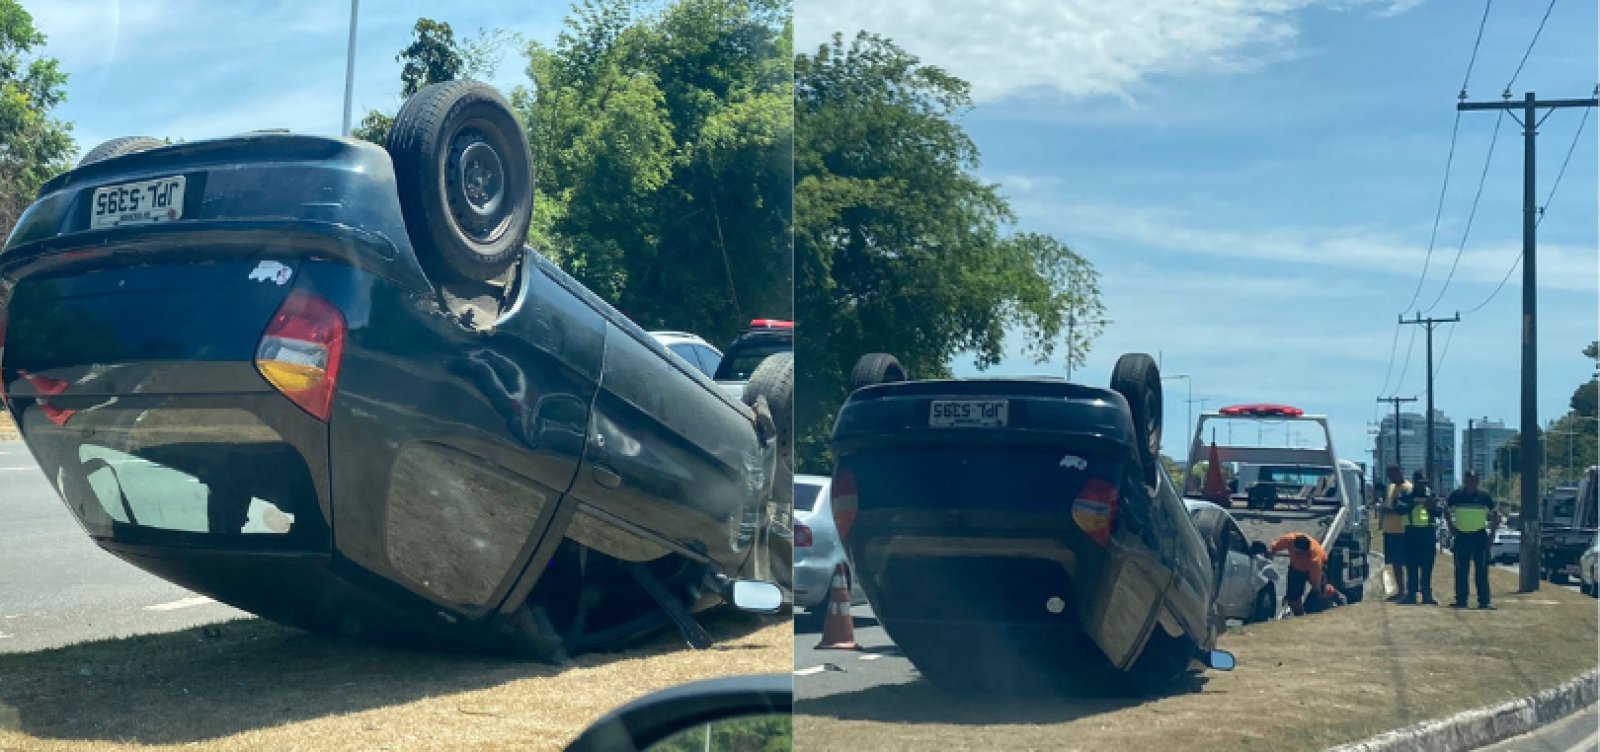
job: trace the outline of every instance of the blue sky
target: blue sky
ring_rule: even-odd
[[[1520,267],[1504,290],[1476,314],[1464,313],[1487,298],[1520,252],[1522,138],[1514,122],[1503,122],[1472,230],[1449,288],[1438,296],[1460,244],[1497,115],[1463,114],[1450,187],[1427,279],[1413,305],[1433,223],[1456,103],[1484,4],[1466,0],[1149,0],[1144,3],[1011,1],[978,9],[958,0],[899,0],[866,10],[847,0],[797,1],[797,44],[806,50],[834,31],[872,30],[973,83],[976,106],[963,122],[984,155],[981,173],[1010,198],[1022,229],[1053,234],[1093,261],[1100,273],[1110,324],[1075,378],[1102,384],[1122,351],[1161,353],[1165,374],[1188,373],[1210,408],[1236,402],[1281,401],[1330,416],[1341,455],[1364,461],[1400,313],[1429,308],[1435,317],[1463,310],[1462,324],[1438,328],[1436,406],[1464,427],[1468,416],[1518,421]],[[1564,413],[1570,393],[1595,368],[1579,352],[1597,330],[1596,116],[1592,115],[1539,232],[1540,419]],[[1590,97],[1597,81],[1595,2],[1560,0],[1513,90],[1548,97]],[[1529,0],[1494,4],[1468,88],[1473,100],[1499,98],[1547,5]],[[1541,204],[1580,122],[1580,110],[1562,110],[1545,121],[1538,144]],[[1412,328],[1401,333],[1386,394],[1423,395],[1423,337],[1417,335],[1408,369],[1403,364]],[[1168,381],[1167,451],[1182,459],[1186,440],[1183,380]],[[1039,365],[1022,356],[1019,341],[993,374],[1064,373],[1060,361]],[[969,356],[953,364],[959,375],[976,374]]]
[[[110,138],[133,135],[196,139],[225,136],[252,129],[282,127],[298,132],[337,135],[341,126],[350,3],[346,0],[251,0],[225,3],[208,0],[21,0],[48,38],[46,52],[59,58],[70,75],[67,101],[56,113],[73,124],[80,152]],[[412,25],[420,15],[451,23],[458,38],[474,36],[480,28],[504,28],[541,41],[552,41],[568,8],[567,1],[441,3],[427,0],[367,0],[361,3],[353,106],[355,122],[370,108],[392,113],[400,105],[398,51],[410,42]],[[490,82],[505,90],[527,81],[520,49],[509,48]]]

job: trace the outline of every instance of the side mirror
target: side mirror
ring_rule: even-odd
[[[1234,669],[1236,664],[1234,656],[1227,651],[1213,650],[1206,656],[1205,663],[1211,669],[1222,671],[1230,671]]]
[[[756,737],[762,748],[792,748],[792,677],[785,675],[751,675],[727,677],[690,683],[653,693],[613,711],[587,729],[567,747],[568,752],[607,752],[711,747],[711,738],[734,731],[742,738]]]
[[[767,614],[775,613],[784,606],[784,596],[782,588],[771,582],[752,580],[736,580],[731,583],[729,599],[733,606],[743,611]]]

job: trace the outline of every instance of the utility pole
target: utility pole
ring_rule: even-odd
[[[1077,321],[1074,311],[1069,310],[1067,325],[1067,379],[1071,381],[1073,368],[1073,356],[1075,344],[1074,331]],[[1085,324],[1102,326],[1115,323],[1107,319],[1098,320],[1081,322]]]
[[[1395,466],[1403,470],[1401,459],[1400,443],[1401,431],[1401,418],[1400,407],[1401,403],[1417,402],[1417,397],[1405,398],[1396,397],[1378,398],[1376,402],[1387,402],[1392,404],[1394,409],[1394,452]],[[1381,458],[1375,457],[1380,462]]]
[[[1435,457],[1437,448],[1434,442],[1434,397],[1433,334],[1435,327],[1441,323],[1456,323],[1460,321],[1458,313],[1449,318],[1425,318],[1419,313],[1410,321],[1401,316],[1398,323],[1424,326],[1426,333],[1426,385],[1425,446],[1424,471],[1431,488],[1438,490],[1438,479],[1435,474]]]
[[[1504,94],[1502,102],[1458,102],[1457,111],[1498,110],[1509,115],[1524,129],[1525,149],[1523,215],[1523,273],[1521,407],[1520,433],[1521,439],[1520,465],[1522,480],[1520,492],[1522,529],[1519,569],[1519,592],[1536,592],[1540,584],[1540,527],[1538,475],[1537,365],[1536,234],[1537,219],[1535,165],[1537,127],[1543,122],[1537,115],[1538,109],[1547,109],[1546,117],[1557,109],[1600,106],[1600,86],[1596,86],[1594,97],[1588,99],[1538,100],[1530,90],[1520,104],[1511,101],[1509,87]],[[1517,109],[1524,111],[1520,120],[1513,111]]]

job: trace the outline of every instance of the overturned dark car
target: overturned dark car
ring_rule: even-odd
[[[47,478],[96,544],[125,560],[178,584],[280,622],[332,633],[519,652],[541,660],[610,647],[672,625],[697,647],[710,642],[692,614],[727,603],[762,613],[782,609],[790,563],[768,543],[781,538],[788,435],[772,417],[788,415],[793,363],[789,354],[762,363],[743,402],[735,399],[525,244],[534,187],[527,141],[503,97],[481,83],[434,84],[406,101],[385,148],[354,140],[266,132],[173,146],[143,138],[116,139],[90,152],[77,168],[47,182],[0,252],[0,394]]]
[[[1231,669],[1233,657],[1213,649],[1224,626],[1214,603],[1222,573],[1159,462],[1161,382],[1153,359],[1137,353],[1119,360],[1110,390],[1046,378],[909,381],[892,356],[874,354],[863,357],[852,376],[852,392],[837,416],[831,439],[835,460],[832,488],[833,514],[857,577],[885,631],[928,680],[950,691],[1011,690],[1046,686],[1143,692],[1157,690],[1204,666]]]

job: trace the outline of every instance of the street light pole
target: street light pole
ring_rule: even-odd
[[[1067,379],[1071,381],[1073,368],[1073,357],[1075,345],[1074,332],[1077,322],[1074,310],[1069,310],[1067,324]],[[1090,325],[1107,325],[1115,322],[1107,319],[1083,322]]]
[[[351,4],[347,53],[347,67],[345,84],[342,135],[348,137],[351,132],[351,117],[356,44],[358,10],[359,0],[351,0]]]

